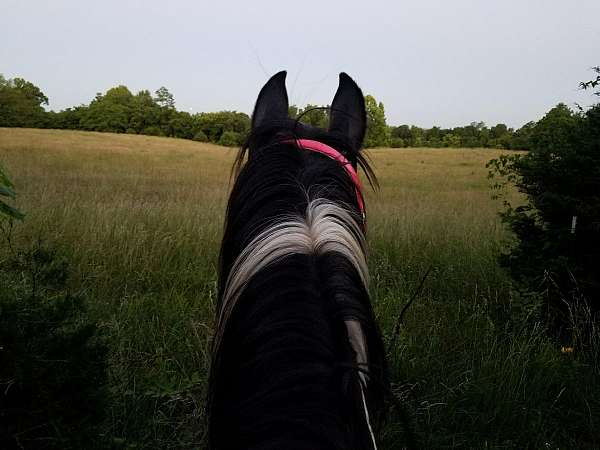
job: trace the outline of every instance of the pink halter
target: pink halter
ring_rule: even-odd
[[[362,186],[360,180],[356,171],[347,158],[334,148],[316,140],[306,139],[295,139],[294,141],[298,147],[316,152],[324,155],[338,162],[346,171],[350,177],[354,185],[355,189],[358,206],[362,216],[363,222],[363,228],[366,228],[366,217],[363,198],[362,195]]]

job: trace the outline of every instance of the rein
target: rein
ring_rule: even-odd
[[[308,139],[294,139],[286,142],[295,142],[298,147],[307,150],[313,151],[324,155],[338,162],[345,170],[350,177],[354,185],[358,207],[361,214],[363,231],[366,227],[366,215],[362,191],[362,185],[356,171],[352,165],[344,155],[334,148],[319,141]]]

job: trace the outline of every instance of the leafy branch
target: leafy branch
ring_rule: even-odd
[[[600,86],[600,66],[597,66],[592,68],[592,69],[597,75],[595,79],[586,82],[582,82],[578,85],[582,90],[593,89],[594,89]],[[600,90],[599,90],[595,92],[594,91],[594,95],[600,96]]]
[[[5,197],[9,199],[14,200],[16,196],[13,185],[6,174],[2,166],[0,164],[0,218],[4,218],[21,220],[24,218],[24,214],[4,201],[1,197]]]

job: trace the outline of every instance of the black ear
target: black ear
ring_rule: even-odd
[[[329,131],[341,134],[350,140],[353,146],[358,150],[361,146],[365,135],[366,127],[366,115],[364,97],[362,91],[354,81],[347,74],[342,72],[339,76],[339,85],[331,106],[330,113],[330,118]]]
[[[271,77],[261,90],[257,99],[252,117],[252,129],[259,127],[273,121],[280,121],[288,117],[288,98],[285,83],[286,71],[281,71]]]

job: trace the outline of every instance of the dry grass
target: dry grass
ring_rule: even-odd
[[[88,296],[92,314],[103,324],[111,346],[111,397],[105,437],[121,448],[192,448],[204,445],[203,400],[208,361],[207,351],[215,290],[217,253],[235,149],[168,138],[48,130],[0,129],[0,158],[17,186],[19,206],[28,216],[17,229],[15,239],[25,244],[38,236],[70,257],[73,271],[72,288]],[[539,448],[544,442],[590,442],[553,430],[562,411],[557,395],[573,374],[563,367],[564,361],[538,330],[507,334],[512,298],[508,281],[495,259],[508,235],[498,220],[499,204],[491,199],[484,164],[501,152],[487,149],[375,149],[370,152],[381,186],[380,192],[367,191],[374,305],[387,340],[398,312],[430,265],[434,268],[405,320],[398,346],[390,351],[394,388],[410,408],[415,429],[424,447]],[[385,428],[382,448],[396,448],[401,427],[394,422]]]
[[[82,280],[88,276],[87,268],[111,265],[110,269],[94,276],[94,284],[101,293],[119,296],[133,274],[155,274],[181,270],[170,260],[179,256],[181,249],[214,268],[215,258],[235,151],[212,145],[176,139],[69,131],[2,129],[0,133],[0,155],[15,181],[19,195],[19,205],[28,215],[24,230],[29,235],[37,235],[69,246],[77,263],[78,275]],[[370,235],[373,243],[384,242],[415,258],[428,251],[437,253],[451,242],[455,245],[476,247],[498,242],[503,233],[496,214],[498,206],[490,197],[486,179],[485,162],[499,153],[491,150],[419,149],[398,150],[378,149],[371,152],[373,163],[381,184],[381,191],[377,193],[367,190]],[[114,282],[115,272],[125,275],[121,288]]]

